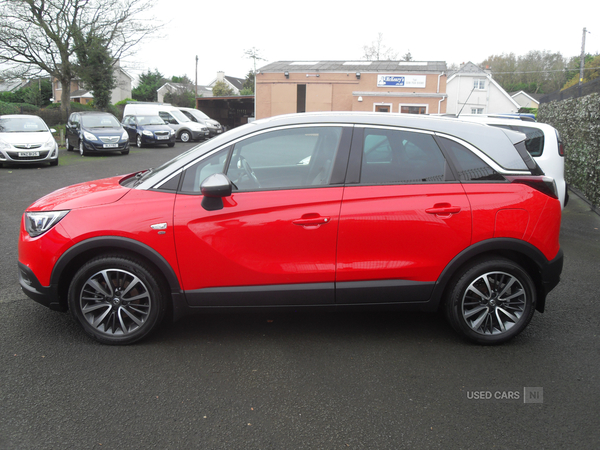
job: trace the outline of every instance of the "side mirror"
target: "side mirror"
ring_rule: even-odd
[[[230,180],[224,173],[218,173],[209,176],[201,183],[200,190],[204,197],[202,201],[202,207],[208,211],[213,211],[223,209],[223,203],[222,198],[230,196],[233,188]]]

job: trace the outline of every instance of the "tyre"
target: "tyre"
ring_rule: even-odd
[[[170,148],[174,147],[175,143],[170,143],[166,145],[169,147]]]
[[[67,139],[67,143],[66,147],[67,151],[73,151],[74,149],[74,148]]]
[[[80,140],[79,145],[79,152],[81,156],[87,156],[87,151],[86,151],[82,140]]]
[[[116,255],[105,255],[92,259],[81,267],[72,279],[69,289],[68,301],[71,314],[83,327],[86,333],[101,343],[119,345],[130,344],[146,336],[158,326],[163,318],[166,306],[165,295],[152,271],[141,262],[133,258]]]
[[[121,151],[121,154],[124,155],[128,155],[130,151],[128,148],[127,150],[125,150]]]
[[[58,158],[55,160],[51,160],[49,164],[51,166],[57,166],[58,164]]]
[[[139,148],[143,148],[144,144],[143,146],[141,135],[137,135],[136,142],[137,147]]]
[[[454,329],[467,338],[480,344],[490,345],[503,343],[518,335],[529,323],[535,310],[536,298],[535,286],[530,276],[521,266],[507,259],[495,258],[487,260],[480,260],[462,270],[450,284],[447,298],[445,300],[445,310],[447,318]]]
[[[191,135],[189,131],[185,130],[180,133],[179,138],[182,142],[186,143],[190,141],[192,136]]]

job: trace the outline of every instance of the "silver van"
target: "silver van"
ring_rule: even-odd
[[[213,119],[212,119],[203,112],[197,109],[184,107],[178,107],[187,117],[193,121],[203,125],[208,128],[211,138],[223,132],[223,128],[219,122]]]
[[[180,109],[169,104],[145,102],[126,103],[123,116],[134,115],[159,115],[171,128],[175,130],[177,139],[183,142],[195,141],[208,138],[210,134],[208,128],[202,124],[193,121],[186,116]]]

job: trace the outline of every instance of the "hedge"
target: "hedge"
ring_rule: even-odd
[[[566,153],[565,160],[565,177],[567,182],[579,190],[597,208],[600,204],[600,94],[595,93],[583,97],[545,103],[540,105],[537,120],[551,125],[559,131],[564,144]]]

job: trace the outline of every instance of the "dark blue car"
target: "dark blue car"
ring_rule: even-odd
[[[94,153],[115,152],[119,152],[125,155],[129,153],[129,140],[127,134],[115,116],[106,112],[91,112],[75,112],[70,115],[66,128],[67,150],[71,151],[78,148],[81,155],[86,156]]]
[[[138,147],[142,147],[148,145],[157,145],[164,144],[171,148],[175,145],[176,133],[171,127],[167,125],[161,117],[157,115],[128,115],[123,118],[122,125],[128,134],[130,142],[135,142]]]

